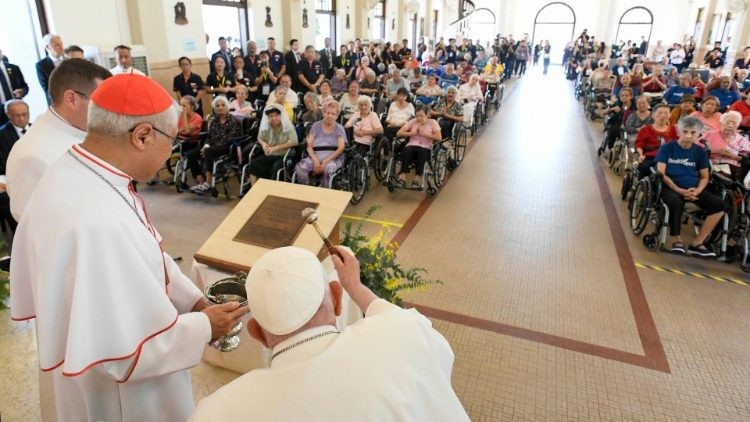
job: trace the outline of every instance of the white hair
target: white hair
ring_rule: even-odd
[[[739,111],[731,110],[726,112],[720,116],[720,123],[723,124],[728,120],[731,118],[735,119],[738,123],[742,121],[742,115]]]
[[[236,89],[244,91],[249,97],[249,91],[248,87],[242,84],[237,84]]]
[[[11,107],[15,105],[22,104],[26,106],[28,112],[29,108],[28,104],[24,101],[20,99],[12,99],[7,101],[6,101],[3,106],[5,114],[8,115]]]
[[[229,105],[229,101],[227,97],[223,95],[218,95],[212,100],[211,105],[212,109],[214,109],[219,102],[224,102],[228,107]]]
[[[45,47],[50,45],[53,39],[60,39],[62,38],[58,35],[54,34],[46,34],[43,38],[42,40]]]
[[[160,130],[164,131],[177,127],[180,112],[176,102],[173,101],[171,105],[165,110],[157,114],[141,116],[130,116],[118,114],[105,109],[97,105],[94,101],[90,101],[88,108],[87,125],[90,133],[102,136],[117,137],[126,134],[139,124],[143,123],[147,123]]]
[[[373,108],[373,104],[371,98],[367,96],[360,96],[357,102],[358,105],[364,103],[366,103],[369,107],[371,109]]]

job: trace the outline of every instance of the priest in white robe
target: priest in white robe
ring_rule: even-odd
[[[91,95],[88,117],[88,133],[82,145],[74,145],[46,172],[31,196],[16,233],[11,262],[11,317],[17,321],[35,318],[40,368],[53,377],[57,420],[68,421],[185,421],[194,409],[188,369],[200,362],[204,346],[212,339],[224,334],[248,311],[235,302],[208,307],[200,290],[181,272],[170,256],[163,252],[159,233],[149,220],[143,200],[131,189],[131,180],[147,181],[171,154],[172,139],[177,133],[178,111],[170,95],[153,80],[139,75],[120,75],[105,80]]]
[[[333,258],[340,282],[330,281],[317,258],[310,252],[293,246],[270,251],[253,264],[247,278],[246,288],[252,316],[247,325],[251,336],[272,350],[271,368],[253,370],[230,383],[200,402],[192,419],[197,422],[258,420],[269,421],[465,421],[469,418],[451,386],[450,380],[454,355],[445,338],[432,328],[430,321],[415,310],[404,310],[379,298],[360,282],[358,260],[344,248],[338,247],[344,259]],[[365,314],[365,318],[339,333],[334,321],[341,309],[342,286]]]
[[[86,125],[89,97],[95,88],[104,80],[111,76],[110,72],[100,66],[83,59],[69,59],[60,63],[50,77],[49,92],[52,102],[48,110],[39,116],[27,133],[18,140],[11,150],[6,164],[7,191],[10,198],[10,206],[13,217],[19,222],[27,202],[40,179],[49,167],[62,156],[72,145],[82,143],[86,134]]]

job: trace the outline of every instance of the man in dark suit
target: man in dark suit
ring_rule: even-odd
[[[3,108],[10,120],[0,127],[0,217],[0,226],[7,224],[14,233],[17,224],[10,213],[9,198],[6,191],[5,171],[6,167],[6,163],[11,150],[14,145],[26,131],[30,127],[29,120],[29,107],[25,102],[19,99],[12,99],[5,103]]]
[[[64,59],[64,47],[61,39],[58,35],[46,34],[43,39],[47,56],[43,59],[36,63],[36,69],[38,78],[47,100],[49,106],[51,103],[49,92],[49,79],[52,72]]]
[[[324,41],[325,47],[319,51],[320,57],[320,63],[323,69],[325,77],[330,80],[333,76],[333,61],[335,57],[335,51],[331,48],[330,43],[330,38],[326,37]]]
[[[8,120],[4,110],[4,104],[10,100],[23,98],[28,92],[29,88],[19,67],[8,62],[6,58],[2,54],[2,50],[0,50],[0,125],[5,124]]]
[[[298,68],[299,64],[303,59],[301,52],[299,52],[299,43],[297,39],[292,39],[289,44],[291,49],[285,54],[286,72],[288,74],[292,77],[292,89],[297,92],[301,92],[302,85],[298,78]]]
[[[214,62],[216,57],[222,57],[226,63],[226,67],[225,69],[227,74],[231,74],[232,72],[233,63],[231,51],[227,45],[227,41],[225,37],[219,37],[219,43],[220,49],[216,52],[212,54],[211,59],[209,64],[211,73],[215,73]]]

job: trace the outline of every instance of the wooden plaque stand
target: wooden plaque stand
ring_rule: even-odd
[[[242,230],[247,230],[247,223],[251,218],[255,221],[266,221],[276,220],[277,225],[266,230],[255,230],[257,236],[270,235],[276,230],[296,230],[300,227],[294,220],[287,225],[280,221],[279,215],[255,215],[265,201],[264,209],[269,211],[268,203],[283,203],[283,198],[310,203],[319,212],[318,224],[323,232],[328,235],[334,244],[339,244],[339,220],[350,200],[351,193],[341,191],[260,179],[224,220],[200,248],[194,257],[197,262],[231,273],[242,271],[247,272],[255,261],[269,249],[256,243],[280,245],[285,242],[272,242],[276,239],[265,239],[271,242],[258,242],[252,243],[235,240]],[[321,239],[312,226],[305,224],[296,236],[289,236],[294,242],[290,245],[304,248],[316,254],[321,260],[328,255]],[[290,214],[284,216],[285,220],[295,218]],[[300,222],[303,217],[298,216]]]

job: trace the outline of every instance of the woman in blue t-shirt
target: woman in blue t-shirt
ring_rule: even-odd
[[[674,239],[671,248],[671,252],[685,254],[686,250],[680,236],[682,216],[685,202],[693,202],[708,214],[699,232],[687,249],[687,253],[704,257],[713,257],[717,255],[703,244],[722,217],[724,212],[724,205],[721,199],[705,190],[709,180],[709,161],[706,150],[694,143],[699,139],[703,125],[697,118],[688,116],[678,122],[679,141],[664,144],[659,150],[656,157],[657,169],[663,176],[664,184],[661,197],[669,209],[669,220],[670,234]]]

